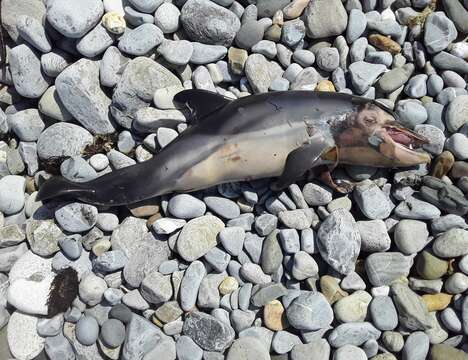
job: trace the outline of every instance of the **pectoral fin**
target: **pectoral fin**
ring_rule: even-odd
[[[321,156],[334,149],[329,147],[331,146],[322,139],[314,139],[314,141],[292,151],[288,156],[282,174],[272,186],[271,185],[272,190],[277,191],[284,189],[299,179],[309,170],[315,166],[321,165]]]

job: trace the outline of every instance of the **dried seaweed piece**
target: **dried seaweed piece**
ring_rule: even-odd
[[[67,310],[78,295],[79,281],[77,271],[70,267],[63,270],[56,275],[51,285],[47,304],[48,306],[48,317],[52,317]]]

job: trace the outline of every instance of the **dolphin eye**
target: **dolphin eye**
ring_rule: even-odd
[[[375,124],[377,123],[377,119],[374,117],[370,117],[368,116],[364,118],[364,120],[366,123],[367,124]]]

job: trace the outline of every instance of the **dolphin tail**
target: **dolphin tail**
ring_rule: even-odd
[[[60,176],[59,176],[48,179],[45,183],[44,182],[41,186],[37,194],[36,199],[38,201],[48,200],[59,197],[71,197],[75,198],[86,197],[93,194],[94,190],[88,186],[90,184],[82,183],[72,182]]]

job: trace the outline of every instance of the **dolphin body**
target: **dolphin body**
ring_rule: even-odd
[[[173,192],[189,192],[211,187],[222,183],[278,177],[272,187],[275,191],[283,189],[303,177],[311,168],[324,169],[322,178],[331,186],[341,192],[347,191],[334,183],[328,172],[338,164],[364,165],[376,167],[403,167],[430,162],[432,158],[426,153],[414,149],[426,143],[426,139],[405,128],[397,122],[396,116],[388,109],[376,101],[346,94],[305,91],[288,91],[264,93],[231,100],[217,94],[202,90],[184,90],[175,96],[174,102],[189,107],[192,119],[188,128],[150,160],[109,173],[85,183],[73,183],[61,177],[54,177],[42,184],[37,195],[38,201],[61,197],[75,198],[91,204],[110,206],[126,205]]]

